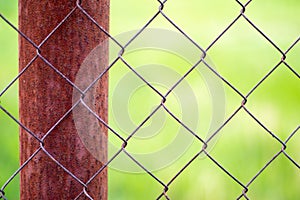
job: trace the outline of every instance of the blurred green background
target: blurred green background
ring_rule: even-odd
[[[242,18],[207,52],[209,57],[221,75],[245,95],[280,61],[281,55],[276,49]],[[242,110],[223,128],[214,147],[209,154],[234,176],[244,184],[248,183],[263,166],[281,149],[281,145],[273,138],[245,112]],[[284,65],[280,65],[268,79],[249,96],[246,107],[271,131],[283,141],[299,126],[300,96],[300,86],[299,78]],[[179,0],[172,0],[165,4],[164,13],[171,19],[203,48],[207,47],[233,20],[239,14],[241,7],[233,0],[220,1],[196,0],[185,1]],[[172,199],[234,199],[240,195],[243,189],[209,159],[201,157],[195,160],[171,185],[167,195]],[[263,0],[251,2],[246,10],[246,16],[268,36],[282,51],[286,51],[289,47],[300,35],[300,1],[294,0]],[[281,154],[249,187],[248,198],[253,199],[299,199],[300,170]],[[154,199],[163,191],[163,187],[150,176],[142,173],[130,173],[109,169],[109,199],[115,200],[132,199]],[[134,0],[111,0],[110,33],[114,35],[141,28],[157,11],[159,3],[153,0],[138,1]],[[0,188],[18,168],[19,149],[18,144],[18,126],[0,109]],[[18,73],[18,34],[0,18],[0,93]],[[164,53],[159,52],[139,51],[136,56],[131,54],[125,55],[125,59],[134,64],[149,63],[149,58],[173,67],[183,64],[187,70],[189,65]],[[175,163],[153,173],[161,180],[166,183],[185,165],[202,146],[200,142],[195,142]],[[18,119],[18,99],[17,84],[14,84],[4,95],[0,97],[1,105]],[[141,111],[149,113],[153,105],[141,103],[142,96],[136,95],[135,99],[131,99],[133,106],[128,108],[134,122],[139,123],[147,115],[140,115]],[[224,89],[226,96],[225,120],[238,108],[243,99],[224,83]],[[17,27],[17,0],[10,1],[0,0],[0,13]],[[297,44],[287,55],[286,62],[300,75],[300,44]],[[286,151],[296,162],[300,163],[299,145],[300,135],[299,130],[292,139],[288,142]],[[119,64],[110,71],[110,97],[118,82],[118,78],[128,72]],[[5,189],[8,199],[19,199],[19,177],[16,177]],[[162,28],[177,31],[160,15],[149,27],[154,28]],[[212,111],[209,102],[209,93],[205,93],[204,100],[199,102],[199,109],[204,108],[209,105],[203,116],[210,116]],[[121,131],[115,122],[112,113],[110,113],[110,124],[117,130]],[[150,147],[146,140],[144,145],[147,150],[153,151],[155,147]],[[168,143],[168,136],[157,142],[164,144]],[[131,141],[138,145],[140,141],[136,138]],[[170,132],[171,128],[165,127],[165,132]],[[198,131],[206,130],[200,126]],[[133,147],[132,151],[139,151]]]

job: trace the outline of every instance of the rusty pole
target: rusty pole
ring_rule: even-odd
[[[61,0],[51,1],[19,0],[19,29],[38,46],[63,20],[63,22],[39,48],[40,55],[46,59],[73,83],[81,64],[90,51],[106,39],[106,35],[82,12],[81,7],[106,30],[108,30],[109,0],[87,1],[80,2],[80,7],[76,7],[76,1],[67,1]],[[19,91],[20,121],[40,138],[72,107],[72,95],[73,87],[38,56],[19,79]],[[44,151],[40,150],[21,171],[21,200],[36,199],[74,199],[84,189],[83,185],[72,177],[47,155]],[[86,150],[76,131],[71,112],[48,135],[43,142],[44,148],[59,162],[85,184],[104,163],[97,160]],[[40,142],[22,128],[20,134],[20,161],[22,165],[40,146]],[[107,171],[103,170],[95,179],[88,184],[86,190],[93,199],[107,199]],[[37,49],[23,37],[19,37],[19,67],[20,71],[25,68],[32,58],[37,55]],[[101,118],[107,121],[107,74],[105,74],[97,85],[99,95],[96,102]],[[101,144],[101,155],[106,158],[107,153],[106,141]],[[107,63],[108,59],[107,51],[100,61]],[[102,131],[107,134],[105,127],[101,126]],[[86,199],[83,193],[78,199]],[[65,17],[73,10],[69,17]]]

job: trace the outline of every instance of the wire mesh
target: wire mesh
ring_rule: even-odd
[[[299,43],[300,37],[296,38],[290,46],[284,49],[269,37],[247,14],[248,7],[256,2],[251,0],[244,3],[240,1],[235,1],[240,10],[232,20],[217,36],[206,48],[200,44],[187,34],[184,29],[169,17],[165,10],[173,2],[161,1],[157,0],[157,10],[153,15],[124,45],[106,30],[102,28],[99,24],[81,5],[80,1],[74,2],[74,7],[56,27],[44,39],[40,44],[34,43],[32,39],[28,37],[23,33],[4,16],[0,13],[1,20],[5,23],[21,37],[25,39],[36,49],[36,53],[26,67],[4,87],[0,94],[0,98],[5,95],[10,88],[15,85],[21,76],[23,76],[35,61],[39,58],[59,75],[66,80],[69,84],[83,95],[90,91],[94,84],[113,68],[117,62],[122,62],[129,70],[155,93],[159,96],[161,101],[149,115],[126,137],[121,134],[112,126],[108,123],[104,122],[85,102],[83,97],[67,111],[47,133],[41,138],[34,132],[29,129],[18,120],[18,117],[9,112],[4,106],[0,104],[0,108],[4,114],[16,123],[22,129],[35,138],[40,145],[36,150],[5,182],[1,187],[0,194],[0,199],[6,199],[6,189],[27,164],[31,162],[36,155],[43,152],[65,172],[82,186],[83,190],[78,192],[78,196],[75,199],[85,196],[89,199],[94,199],[88,192],[89,185],[93,179],[112,163],[122,152],[124,154],[146,173],[156,182],[161,186],[161,192],[155,197],[149,197],[153,199],[173,199],[169,193],[174,183],[181,175],[189,170],[189,166],[202,156],[209,160],[220,170],[224,172],[224,176],[228,176],[240,189],[240,193],[235,197],[238,199],[250,199],[249,194],[251,187],[274,162],[281,156],[286,157],[299,173],[300,165],[293,156],[287,151],[290,141],[294,139],[299,132],[300,125],[297,125],[287,138],[283,139],[275,132],[271,131],[265,123],[255,114],[248,107],[251,98],[254,94],[275,72],[284,67],[289,70],[291,76],[296,77],[299,85],[299,72],[286,60],[289,54]],[[83,92],[75,83],[68,79],[66,75],[62,73],[43,56],[43,51],[40,50],[44,43],[51,38],[57,29],[61,27],[64,23],[68,23],[68,19],[74,11],[79,11],[83,14],[104,33],[109,37],[112,42],[120,48],[118,55],[112,61]],[[114,155],[110,156],[107,162],[86,182],[82,180],[70,171],[45,148],[44,144],[47,137],[51,134],[53,129],[63,121],[69,113],[73,111],[78,104],[83,105],[98,121],[102,123],[111,131],[109,134],[114,135],[119,139],[122,144]],[[129,63],[124,56],[128,48],[158,17],[162,17],[170,25],[174,28],[194,46],[201,52],[197,61],[178,81],[164,93],[161,92]],[[232,92],[238,95],[241,100],[241,104],[237,105],[235,111],[225,119],[223,123],[207,138],[200,137],[198,132],[191,129],[165,105],[169,97],[174,91],[186,78],[191,73],[202,64],[208,69]],[[269,66],[269,71],[258,81],[254,85],[247,93],[243,92],[233,83],[222,74],[215,69],[207,60],[207,56],[211,50],[215,48],[223,37],[239,22],[245,23],[249,25],[270,45],[279,53],[275,66]],[[183,128],[197,141],[199,151],[196,153],[175,173],[166,181],[162,180],[158,175],[144,165],[144,163],[135,158],[127,149],[133,138],[142,127],[153,118],[153,117],[161,108],[168,115],[175,120],[178,125]],[[225,167],[219,159],[214,157],[208,149],[213,139],[218,136],[229,123],[241,112],[245,113],[251,118],[261,127],[265,134],[271,136],[269,140],[274,140],[281,148],[277,149],[273,154],[251,178],[246,181],[242,180],[232,172],[229,168]],[[270,174],[274,179],[276,182],[276,174]]]

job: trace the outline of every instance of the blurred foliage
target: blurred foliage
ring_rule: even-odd
[[[221,75],[245,95],[280,61],[281,55],[270,43],[242,18],[208,51],[208,55]],[[225,127],[220,133],[215,146],[209,154],[245,185],[281,148],[280,144],[273,138],[246,113],[242,110]],[[249,97],[246,107],[271,131],[284,141],[299,126],[300,96],[300,89],[299,78],[292,73],[286,66],[280,65]],[[240,6],[233,0],[220,1],[194,0],[187,1],[173,0],[165,4],[164,13],[198,43],[201,47],[206,48],[233,20],[240,12]],[[242,192],[242,188],[207,158],[199,157],[172,183],[168,194],[171,199],[234,199]],[[251,2],[245,12],[247,17],[257,26],[277,45],[284,51],[299,37],[300,29],[300,19],[298,15],[300,8],[300,0],[265,0]],[[254,199],[300,199],[298,188],[300,181],[299,171],[285,156],[281,155],[249,186],[249,198]],[[153,199],[163,191],[163,187],[147,174],[136,174],[110,169],[109,174],[109,199],[117,200],[130,199]],[[141,1],[131,0],[111,0],[111,34],[115,35],[140,28],[158,11],[159,2],[150,0]],[[0,187],[19,167],[18,131],[19,127],[0,109]],[[0,18],[0,93],[18,73],[18,47],[17,42],[18,34]],[[164,182],[168,182],[202,147],[201,143],[195,141],[187,151],[173,164],[155,172],[156,176]],[[125,55],[126,59],[140,63],[149,63],[149,59],[153,59],[157,62],[164,62],[175,68],[180,63],[185,63],[164,54],[149,57],[149,52],[138,52],[138,61],[134,59],[134,55]],[[18,118],[17,83],[0,98],[1,106],[5,107],[12,115]],[[238,108],[243,99],[224,83],[224,90],[226,94],[226,119]],[[17,27],[17,0],[10,1],[0,0],[0,12]],[[144,97],[136,96],[129,109],[133,118],[137,123],[144,117],[140,114],[140,110],[149,112],[153,108],[151,102],[147,106],[142,102]],[[286,61],[299,75],[300,71],[299,59],[300,47],[298,43],[287,55]],[[116,65],[110,72],[110,96],[118,82],[118,78],[127,72],[123,66]],[[291,157],[300,163],[298,132],[288,144],[287,151]],[[19,199],[18,176],[5,189],[8,199]],[[149,28],[163,28],[179,32],[167,22],[162,16],[158,16],[151,24]],[[109,121],[115,126],[112,112]],[[154,149],[145,141],[145,148]],[[207,111],[204,115],[211,115],[211,111]],[[167,141],[157,141],[163,144]]]

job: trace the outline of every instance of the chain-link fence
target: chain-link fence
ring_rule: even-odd
[[[19,61],[23,66],[17,76],[7,79],[0,85],[1,135],[2,153],[0,158],[2,164],[1,181],[0,199],[15,199],[20,173],[26,168],[32,175],[20,186],[30,188],[27,184],[40,184],[40,191],[31,191],[26,197],[55,193],[58,199],[65,197],[62,193],[68,193],[72,199],[88,199],[107,198],[102,190],[107,190],[105,180],[99,188],[94,186],[95,179],[106,179],[106,170],[110,169],[109,195],[110,199],[279,199],[299,199],[298,186],[300,182],[298,145],[300,88],[299,79],[299,21],[297,16],[300,6],[297,1],[280,2],[238,1],[195,1],[187,2],[158,0],[141,6],[149,8],[146,12],[134,2],[111,2],[112,21],[111,25],[112,33],[117,25],[129,32],[114,35],[98,20],[108,18],[102,9],[95,11],[92,4],[75,0],[65,7],[61,5],[49,9],[63,8],[64,16],[55,15],[47,16],[51,25],[55,25],[49,33],[39,26],[38,39],[30,37],[4,14],[0,13],[2,30],[7,29],[20,37],[24,59]],[[16,127],[12,133],[6,126],[18,126],[22,131],[21,140],[30,136],[31,146],[21,145],[21,165],[16,169],[10,169],[9,153],[7,149],[17,135]],[[11,93],[15,93],[18,82],[21,86],[21,110],[31,103],[39,110],[25,115],[26,119],[20,120],[15,109],[10,107]],[[33,171],[43,172],[38,165],[53,167],[53,171],[45,172],[50,177],[54,171],[64,174],[65,178],[48,184],[54,191],[43,191],[42,179],[47,182],[47,176],[35,177]],[[78,58],[67,58],[80,49],[79,69],[75,73],[62,68]],[[32,102],[36,91],[30,91],[30,87],[53,88],[52,92],[42,91],[39,95],[51,95]],[[47,73],[55,74],[55,78],[41,86],[34,81],[39,74],[44,80],[51,76]],[[72,137],[78,138],[82,143],[74,149],[62,147],[76,141]],[[1,73],[14,66],[0,59]],[[105,89],[95,89],[95,85],[104,86],[109,74],[109,92]],[[64,137],[54,136],[75,131],[79,134]],[[50,113],[54,121],[50,127],[45,113]],[[26,125],[33,125],[38,119],[47,125],[37,124],[33,130]],[[75,160],[69,153],[80,154],[84,160]],[[54,80],[67,86],[58,90]],[[103,140],[108,141],[108,155],[104,149]],[[109,114],[103,112],[107,107],[107,94],[109,98]],[[121,21],[127,11],[129,22]],[[63,54],[67,55],[62,59],[50,60]],[[88,42],[95,36],[97,45]],[[75,35],[85,29],[82,38]],[[5,40],[6,35],[0,32],[1,41]],[[7,51],[3,42],[0,52]],[[85,146],[89,153],[80,153]],[[69,191],[60,185],[70,185]],[[124,12],[115,14],[113,8]],[[97,161],[86,161],[93,156]],[[74,42],[71,37],[83,39]],[[73,128],[67,128],[69,119]],[[37,160],[41,154],[47,158]],[[139,28],[130,32],[128,28]],[[32,23],[25,20],[20,24]],[[114,16],[122,22],[115,22]],[[157,58],[157,51],[163,59]]]

